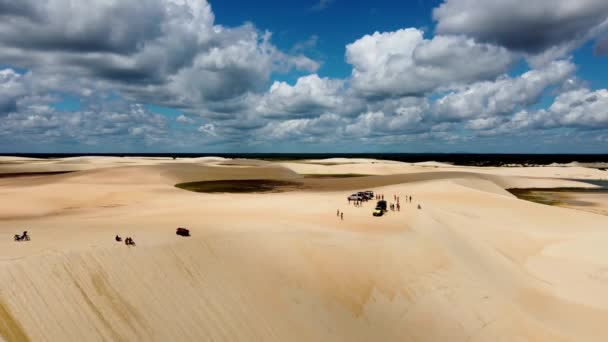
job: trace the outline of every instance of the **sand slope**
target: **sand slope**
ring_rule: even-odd
[[[553,169],[531,169],[532,178],[502,171],[472,169],[358,161],[355,173],[376,174],[372,177],[308,180],[309,189],[293,192],[262,194],[199,194],[176,189],[174,183],[210,179],[300,179],[297,173],[353,173],[353,164],[322,165],[299,163],[239,163],[233,167],[210,161],[132,161],[129,166],[104,162],[102,167],[60,175],[0,179],[0,338],[4,340],[67,341],[100,340],[321,341],[608,341],[608,296],[605,290],[608,280],[608,217],[517,200],[503,189],[516,184],[578,184],[556,178]],[[372,189],[389,197],[394,194],[414,196],[414,202],[381,218],[371,217],[372,203],[360,208],[349,206],[345,199],[352,189]],[[114,233],[132,236],[139,246],[130,248],[113,241]],[[27,243],[13,243],[12,234],[28,228],[33,240]],[[180,238],[173,233],[176,226],[188,226],[192,231],[192,238]],[[561,173],[593,174],[595,170],[559,168]],[[345,221],[336,219],[336,208],[345,212]],[[47,166],[23,165],[32,172]]]

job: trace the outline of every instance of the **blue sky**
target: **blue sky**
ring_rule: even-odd
[[[233,0],[212,2],[217,21],[234,27],[248,21],[255,23],[260,29],[269,30],[274,33],[273,42],[283,49],[288,50],[314,36],[318,37],[317,45],[313,50],[324,60],[319,73],[327,77],[348,77],[352,68],[344,61],[345,45],[367,34],[377,31],[383,32],[392,31],[405,27],[416,27],[432,30],[431,10],[439,1],[404,1],[400,2],[383,0],[370,2],[337,0],[329,2],[324,9],[315,9],[318,3],[309,0],[289,1],[264,0],[251,2]],[[239,8],[238,12],[233,10]]]
[[[608,4],[603,0],[586,0],[574,3],[568,0],[487,0],[476,3],[467,0],[391,1],[300,0],[288,2],[271,0],[249,1],[159,0],[91,1],[85,5],[77,0],[19,1],[0,0],[0,25],[0,152],[459,152],[505,152],[608,153]]]

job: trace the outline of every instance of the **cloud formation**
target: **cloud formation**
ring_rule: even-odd
[[[27,94],[27,87],[23,76],[18,74],[12,69],[0,70],[0,117],[9,113],[17,110],[17,102],[19,99]]]
[[[571,77],[575,69],[574,65],[568,61],[557,61],[541,69],[529,71],[517,77],[502,77],[494,81],[484,81],[471,84],[452,92],[437,100],[434,106],[434,113],[444,119],[465,119],[490,117],[510,114],[519,108],[535,104],[550,86],[559,85]]]
[[[320,78],[316,73],[311,75],[300,77],[293,86],[285,82],[281,82],[275,81],[267,92],[260,101],[256,110],[261,116],[276,117],[306,117],[317,116],[326,111],[342,111],[348,109],[349,103],[344,95],[345,89],[345,81],[326,78]]]
[[[546,126],[567,127],[577,127],[595,129],[608,128],[608,89],[602,89],[593,91],[583,88],[566,92],[558,96],[548,110],[541,110],[531,115],[538,120],[542,120],[542,125]]]
[[[116,147],[138,143],[146,145],[167,142],[163,137],[166,133],[167,124],[165,119],[162,115],[151,113],[142,106],[124,104],[102,108],[91,107],[85,110],[72,112],[60,112],[48,105],[37,103],[22,108],[20,112],[14,112],[7,115],[0,125],[0,139],[6,139],[15,144],[30,144],[32,139],[43,141],[47,144],[81,144],[94,146],[101,143],[110,144]]]
[[[44,2],[24,0],[15,5],[13,1],[0,0],[0,6],[4,20],[0,20],[0,59],[12,65],[46,73],[61,74],[71,78],[90,79],[91,83],[103,83],[128,94],[134,99],[145,102],[153,99],[168,104],[189,107],[236,98],[248,92],[261,90],[274,70],[287,71],[292,69],[316,71],[318,63],[302,55],[293,55],[282,52],[270,43],[271,34],[261,34],[250,24],[232,28],[216,25],[211,7],[204,0],[146,0],[142,2],[93,0],[85,2],[77,0],[49,0]]]
[[[608,29],[608,2],[601,0],[537,0],[533,1],[521,0],[492,0],[486,1],[464,0],[447,0],[433,11],[433,16],[437,23],[436,31],[440,34],[462,34],[486,42],[503,46],[511,50],[527,53],[532,64],[541,65],[565,56],[578,46]]]
[[[596,55],[603,56],[608,56],[608,34],[607,34],[597,41],[596,45],[594,47],[594,52]]]
[[[392,32],[376,33],[362,37],[346,47],[347,61],[353,66],[352,77],[352,86],[363,95],[372,98],[380,98],[400,96],[422,95],[438,88],[467,83],[483,79],[491,79],[506,71],[513,61],[513,57],[506,49],[486,44],[478,44],[472,39],[462,36],[436,36],[430,40],[424,39],[424,33],[419,29],[409,28]]]
[[[272,34],[249,23],[230,28],[217,23],[210,4],[203,0],[93,0],[86,2],[75,0],[16,1],[0,0],[0,61],[9,67],[0,67],[0,143],[13,146],[37,140],[46,144],[100,146],[115,145],[188,148],[194,146],[278,146],[277,143],[318,144],[331,147],[388,145],[397,146],[406,141],[451,144],[517,134],[549,134],[553,131],[594,132],[599,140],[608,139],[607,89],[591,89],[576,78],[576,66],[568,54],[583,42],[603,35],[608,25],[608,6],[605,1],[589,0],[492,1],[446,0],[432,13],[437,23],[435,36],[418,28],[404,28],[393,31],[369,33],[345,45],[345,61],[353,69],[347,78],[330,78],[319,73],[320,62],[302,54],[317,47],[318,35],[283,51],[273,44]],[[78,106],[70,110],[59,110],[57,104],[67,95],[78,98]],[[170,116],[155,113],[147,104],[169,108],[180,113]],[[607,39],[598,38],[595,53],[606,54]],[[528,69],[514,73],[522,58],[530,62]],[[320,8],[331,2],[320,1]]]

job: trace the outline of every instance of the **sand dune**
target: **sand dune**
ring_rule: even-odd
[[[569,179],[598,177],[601,171],[581,167],[515,168],[468,168],[445,165],[422,166],[394,162],[333,160],[329,163],[281,163],[211,160],[102,159],[88,158],[64,162],[19,161],[20,165],[0,164],[0,172],[17,169],[39,172],[64,165],[82,165],[77,172],[37,177],[0,179],[0,339],[11,341],[156,340],[267,341],[608,341],[608,296],[605,290],[608,280],[608,217],[518,200],[503,189],[513,187],[589,186]],[[176,189],[175,183],[224,179],[288,179],[306,184],[303,190],[264,194],[202,194]],[[348,204],[345,197],[354,189],[381,191],[386,197],[412,195],[415,201],[381,218],[371,217],[372,202],[359,209]],[[299,174],[344,174],[349,173],[372,175],[352,178],[310,178]],[[112,240],[116,233],[134,238],[138,246],[129,248]],[[33,241],[15,244],[11,236],[27,228]],[[180,225],[191,228],[192,238],[177,237],[173,231]],[[344,211],[344,222],[336,218],[336,209]]]

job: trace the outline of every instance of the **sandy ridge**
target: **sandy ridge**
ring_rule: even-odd
[[[607,217],[517,200],[503,189],[513,187],[589,186],[569,179],[600,177],[602,171],[582,167],[510,168],[467,168],[436,164],[414,165],[394,162],[334,160],[328,163],[279,163],[215,160],[137,160],[83,158],[66,160],[62,165],[81,165],[75,173],[28,178],[0,179],[0,335],[3,340],[214,340],[317,341],[321,340],[452,341],[603,341],[608,340],[608,298],[606,294],[608,255]],[[174,188],[174,183],[203,180],[255,178],[305,180],[308,190],[268,194],[199,194]],[[359,209],[348,205],[344,197],[354,189],[369,189],[391,196],[414,195],[414,201],[380,219],[371,217],[371,203]],[[17,169],[33,172],[56,167],[61,162],[45,163],[34,160],[17,165],[0,164],[0,172]],[[359,178],[304,179],[299,174],[359,173],[373,175]],[[115,233],[133,236],[139,246],[131,249],[112,240]],[[11,235],[27,227],[34,238],[25,244],[14,243]],[[172,233],[175,227],[184,225],[192,230],[193,238],[181,238]],[[335,218],[336,208],[346,213],[344,222]]]

